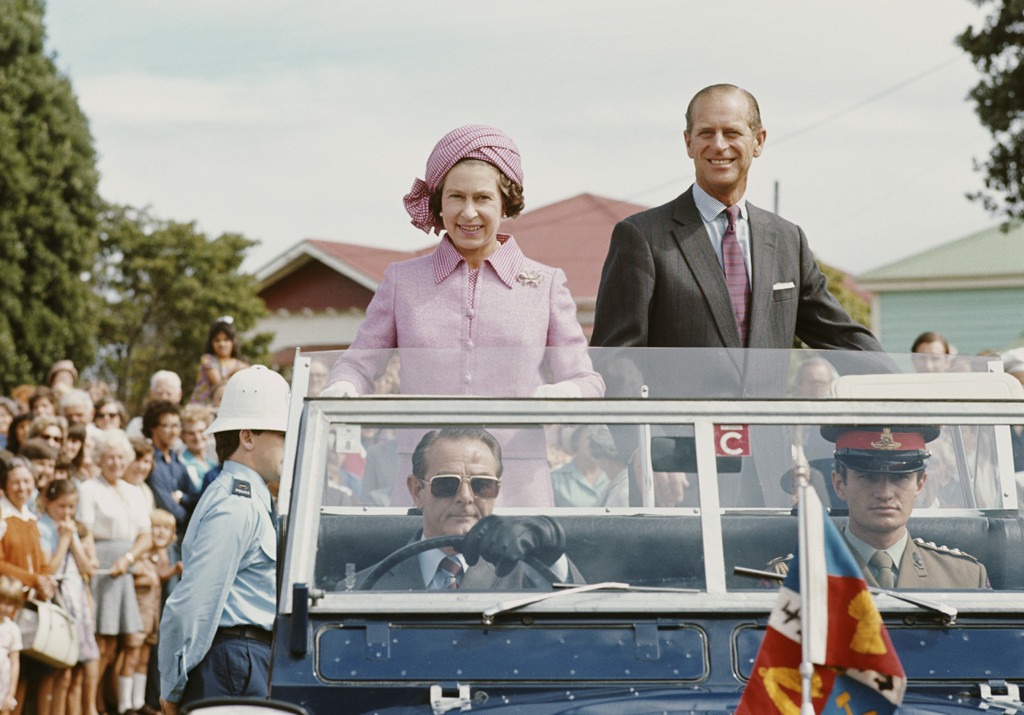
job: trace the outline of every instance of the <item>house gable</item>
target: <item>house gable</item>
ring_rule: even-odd
[[[365,310],[373,296],[374,291],[316,260],[311,259],[278,280],[266,286],[258,293],[270,311],[300,312],[305,310],[317,312],[329,310],[343,311],[353,308]]]

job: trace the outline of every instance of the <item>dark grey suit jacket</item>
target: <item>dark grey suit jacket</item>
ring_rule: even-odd
[[[692,187],[670,203],[634,215],[618,223],[614,229],[598,293],[592,346],[694,347],[742,347],[723,272],[693,199]],[[832,296],[799,227],[748,203],[752,268],[752,296],[748,348],[790,349],[795,335],[814,349],[882,350],[870,331],[852,320]]]
[[[495,591],[549,588],[549,584],[533,570],[519,562],[507,576],[499,577],[491,563],[481,558],[476,565],[468,567],[460,583],[460,590],[486,590]],[[373,590],[426,590],[417,555],[399,563],[383,575],[373,587]],[[582,584],[586,581],[570,558],[569,563],[569,576],[573,583]],[[369,567],[356,575],[356,589],[374,567]],[[410,544],[420,539],[418,532]]]
[[[517,590],[538,588],[541,586],[531,581],[524,566],[519,563],[510,574],[499,578],[495,572],[493,565],[482,559],[477,564],[467,569],[460,584],[460,590]],[[417,557],[412,557],[400,563],[383,575],[374,586],[372,590],[426,590]],[[360,575],[357,575],[357,585],[361,582]]]

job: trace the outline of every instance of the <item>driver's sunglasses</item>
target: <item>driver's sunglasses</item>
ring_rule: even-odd
[[[431,495],[436,498],[452,498],[456,496],[464,480],[469,482],[474,497],[488,500],[497,498],[500,488],[500,481],[498,477],[486,475],[462,476],[458,475],[442,474],[423,481],[429,486]]]

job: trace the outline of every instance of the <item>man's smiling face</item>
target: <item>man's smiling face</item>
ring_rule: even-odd
[[[738,90],[721,89],[698,98],[692,108],[692,124],[684,134],[689,157],[694,160],[696,180],[703,190],[729,207],[738,202],[745,192],[748,171],[754,158],[761,154],[766,136],[764,128],[755,129],[751,127],[752,109],[748,98]]]

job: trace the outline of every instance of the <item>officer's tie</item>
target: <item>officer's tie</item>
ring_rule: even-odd
[[[749,310],[751,299],[751,291],[744,258],[737,234],[736,223],[740,210],[738,205],[728,207],[725,211],[728,223],[722,241],[723,266],[725,274],[727,288],[743,346],[747,346],[747,338],[749,323]]]
[[[886,551],[879,550],[874,553],[869,562],[880,588],[891,589],[895,587],[895,575],[893,570],[894,562],[890,555]]]
[[[451,556],[446,556],[439,564],[435,575],[431,582],[430,587],[431,590],[453,590],[459,588],[459,580],[462,574],[463,570],[461,563],[458,558]]]

